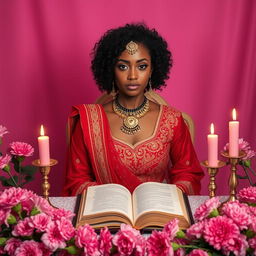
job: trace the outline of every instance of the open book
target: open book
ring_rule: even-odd
[[[107,184],[89,187],[82,195],[76,222],[76,227],[81,225],[88,224],[95,228],[100,228],[106,226],[110,228],[118,228],[123,223],[129,224],[137,229],[162,227],[172,219],[175,218],[179,219],[179,226],[181,229],[185,229],[189,227],[191,223],[190,212],[182,191],[175,185],[153,182],[147,182],[138,186],[132,194],[124,186],[116,184]]]

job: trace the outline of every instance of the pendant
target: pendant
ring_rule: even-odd
[[[139,122],[137,118],[133,116],[129,116],[125,118],[124,117],[123,124],[120,129],[121,129],[121,131],[127,134],[132,135],[139,131],[140,129]]]

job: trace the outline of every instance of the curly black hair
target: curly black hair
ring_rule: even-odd
[[[135,24],[127,24],[124,26],[108,30],[95,45],[92,52],[92,56],[91,67],[95,80],[98,85],[100,90],[103,91],[111,92],[112,88],[112,83],[114,80],[114,67],[118,58],[125,49],[126,45],[131,41],[140,43],[147,47],[151,56],[151,61],[153,69],[151,77],[152,89],[159,89],[163,86],[166,86],[165,80],[169,79],[169,72],[173,62],[171,53],[168,49],[167,43],[158,33],[155,29],[150,29],[143,23],[137,23]]]

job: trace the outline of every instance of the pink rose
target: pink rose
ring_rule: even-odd
[[[209,219],[209,221],[205,224],[204,235],[205,240],[216,249],[218,250],[222,249],[223,245],[225,245],[228,240],[230,244],[235,241],[234,239],[238,237],[240,234],[239,228],[235,224],[231,219],[225,216],[217,216],[217,217]]]
[[[198,222],[190,226],[186,231],[186,235],[191,238],[195,238],[194,237],[198,239],[202,237],[203,235],[205,224],[207,221],[208,220],[204,220],[200,222]]]
[[[12,155],[21,156],[26,156],[24,157],[32,156],[33,152],[34,152],[34,148],[29,144],[24,142],[12,142],[10,145],[10,152]]]
[[[51,219],[49,216],[43,213],[30,217],[30,219],[29,226],[34,229],[36,229],[37,232],[45,232],[49,223],[50,223]]]
[[[208,217],[212,211],[217,209],[221,204],[220,200],[219,202],[219,197],[214,197],[205,201],[202,205],[197,208],[194,214],[195,219],[198,221],[200,221]]]
[[[230,255],[231,251],[234,255],[239,256],[244,256],[246,255],[246,251],[249,246],[248,247],[248,243],[246,240],[246,236],[240,234],[240,235],[237,236],[233,238],[228,240],[223,244],[223,248],[222,250],[225,254],[226,255]]]
[[[167,232],[162,232],[156,231],[154,230],[150,236],[147,241],[147,244],[148,256],[169,256],[173,256],[174,254],[173,249],[170,243],[169,238],[169,234],[165,233]]]
[[[0,192],[0,209],[9,209],[18,204],[19,203],[23,203],[21,202],[26,201],[34,195],[35,194],[31,191],[27,191],[29,190],[18,188],[12,187],[8,189],[3,190],[5,191]]]
[[[42,251],[40,248],[40,244],[32,240],[27,240],[21,243],[21,244],[16,250],[14,254],[16,256],[26,256],[30,255],[43,256]]]
[[[134,229],[129,225],[123,224],[122,223],[120,229],[118,232],[113,238],[113,244],[116,245],[118,250],[121,255],[131,255],[135,250],[136,252],[136,243],[140,234],[138,230]]]
[[[13,238],[9,238],[11,239],[8,239],[4,248],[4,249],[8,254],[9,255],[14,255],[15,250],[21,245],[22,241],[19,239]]]
[[[41,238],[41,240],[45,245],[46,247],[52,251],[56,251],[59,247],[60,249],[66,247],[66,245],[65,241],[60,233],[60,232],[56,223],[54,222],[50,222],[48,226],[47,225],[46,233],[43,234]]]
[[[75,215],[74,213],[68,210],[66,210],[62,208],[53,208],[52,215],[53,220],[57,220],[63,217],[64,217],[67,219],[73,220],[72,219]]]
[[[49,203],[47,200],[37,195],[33,195],[33,197],[31,197],[31,201],[34,208],[38,209],[39,211],[44,213],[52,217],[55,210]]]
[[[101,254],[102,255],[108,256],[110,255],[110,251],[112,247],[112,236],[107,227],[103,228],[105,229],[101,229],[99,239],[99,251]]]
[[[249,204],[251,203],[256,204],[256,187],[254,187],[250,186],[252,187],[247,187],[240,190],[238,194],[238,198],[240,202],[249,203]]]
[[[1,125],[0,126],[0,138],[2,138],[4,134],[10,133],[7,131],[7,128]]]
[[[209,255],[206,251],[199,249],[195,249],[189,253],[188,256],[209,256]]]
[[[23,220],[21,220],[15,225],[13,230],[12,233],[13,236],[31,236],[33,234],[34,228],[29,225],[29,224],[31,221],[29,217],[28,217]]]
[[[11,156],[7,154],[4,156],[0,156],[0,169],[4,169],[9,163],[11,160]]]
[[[179,230],[178,221],[179,223],[178,219],[174,218],[176,219],[174,219],[170,221],[164,226],[163,231],[163,232],[167,232],[165,233],[169,234],[170,240],[173,240],[176,235],[176,234]]]
[[[94,230],[90,225],[87,224],[83,226],[80,226],[77,230],[75,237],[75,243],[78,248],[83,248],[85,255],[92,256],[96,256],[100,255],[99,251],[98,250],[98,244],[97,235]]]
[[[56,221],[56,223],[60,232],[61,236],[66,240],[70,240],[73,236],[74,238],[75,233],[75,229],[72,224],[70,220],[65,218],[66,217],[62,217],[62,218]]]
[[[238,201],[233,201],[235,202],[229,202],[225,204],[224,205],[222,208],[223,213],[228,217],[232,219],[237,225],[240,229],[240,230],[247,229],[251,223],[251,217],[249,214],[249,209],[247,205],[239,203]]]

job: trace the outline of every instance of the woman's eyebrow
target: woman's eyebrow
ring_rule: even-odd
[[[138,63],[144,61],[148,61],[148,59],[146,58],[142,58],[144,59],[140,59],[135,62]],[[117,59],[117,61],[125,62],[126,63],[130,63],[130,61],[122,59]]]

